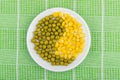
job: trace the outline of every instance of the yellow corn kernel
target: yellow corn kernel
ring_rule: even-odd
[[[84,50],[81,48],[80,47],[79,52],[82,52]]]
[[[64,58],[67,59],[67,55],[65,53]]]
[[[58,43],[56,43],[55,47],[58,47]]]
[[[63,15],[65,16],[63,17],[68,18],[69,16],[69,14],[67,13]]]
[[[71,57],[71,55],[68,55],[67,58],[70,59]]]
[[[57,17],[58,15],[59,17],[58,13],[59,12],[55,12],[54,11],[53,16]]]
[[[80,41],[80,43],[84,43],[84,38],[81,38]]]
[[[79,54],[76,54],[72,55],[76,58],[78,55]]]
[[[80,38],[84,37],[84,34],[80,34]]]
[[[65,28],[69,27],[67,26],[69,25],[64,25]]]
[[[68,49],[71,51],[74,49],[70,48]]]
[[[78,22],[76,22],[76,25],[79,27],[83,25]]]
[[[81,44],[79,48],[83,48],[84,47],[84,43],[82,44]]]
[[[74,24],[71,22],[69,22],[69,26],[72,26]]]
[[[63,58],[64,56],[63,52],[60,56],[61,57]]]
[[[62,12],[58,12],[59,17],[60,16],[63,16],[63,13]]]
[[[55,55],[59,55],[59,52],[57,51],[56,50]]]
[[[58,51],[61,51],[63,49],[60,47],[59,46]]]
[[[73,19],[73,23],[76,24],[77,23],[76,19]]]
[[[63,26],[67,23],[63,22],[62,25]]]

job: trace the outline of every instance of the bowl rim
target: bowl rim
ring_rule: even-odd
[[[70,70],[76,67],[81,64],[88,54],[88,53],[90,49],[91,41],[91,37],[90,30],[88,26],[86,21],[78,14],[74,11],[66,8],[51,8],[49,9],[48,9],[38,14],[31,22],[27,30],[27,35],[26,39],[27,43],[27,48],[30,55],[35,62],[40,66],[45,69],[50,70],[48,71],[58,72],[62,72]],[[89,40],[88,39],[89,43],[88,41],[88,47],[86,53],[86,55],[77,63],[79,64],[76,64],[73,66],[64,70],[56,70],[50,69],[44,66],[39,64],[38,61],[37,62],[33,56],[32,56],[29,46],[29,42],[28,44],[29,40],[28,42],[29,39],[28,38],[31,25],[32,25],[36,18],[40,17],[38,16],[46,12],[47,11],[52,11],[52,10],[61,10],[70,11],[70,12],[75,14],[75,15],[79,16],[82,21],[83,21],[87,28]],[[53,11],[54,12],[56,11]],[[36,54],[36,53],[35,52],[35,54]],[[84,52],[84,54],[85,54],[85,53]],[[79,56],[80,56],[80,55],[79,54]]]

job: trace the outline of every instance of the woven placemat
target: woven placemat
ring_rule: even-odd
[[[120,0],[0,0],[0,80],[120,80],[120,27]],[[72,70],[65,72],[61,72],[59,73],[48,71],[42,68],[35,63],[30,56],[27,49],[26,44],[26,36],[27,30],[33,18],[41,12],[49,8],[56,8],[54,7],[59,7],[68,8],[75,11],[83,17],[88,24],[89,28],[90,28],[92,41],[90,50],[88,55],[86,58],[79,66]]]

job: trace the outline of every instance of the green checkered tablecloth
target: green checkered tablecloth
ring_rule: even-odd
[[[0,0],[0,80],[120,80],[120,27],[120,0]],[[49,8],[53,8],[55,7],[61,7],[68,8],[75,11],[79,14],[85,19],[89,26],[91,32],[91,36],[92,40],[91,47],[88,55],[84,61],[79,66],[72,70],[65,72],[61,72],[59,73],[48,71],[42,68],[35,63],[30,56],[27,49],[26,44],[26,36],[27,30],[33,18],[41,12]]]

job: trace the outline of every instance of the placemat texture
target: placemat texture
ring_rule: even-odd
[[[120,80],[120,28],[120,0],[67,0],[0,0],[0,80]],[[77,67],[75,69],[64,72],[57,73],[55,72],[48,71],[42,68],[35,63],[32,59],[28,52],[26,44],[26,38],[27,30],[31,22],[34,18],[36,16],[41,12],[49,8],[53,8],[55,7],[59,7],[68,8],[75,11],[83,17],[88,24],[89,27],[91,32],[91,40],[92,38],[91,47],[89,53],[85,60]]]

